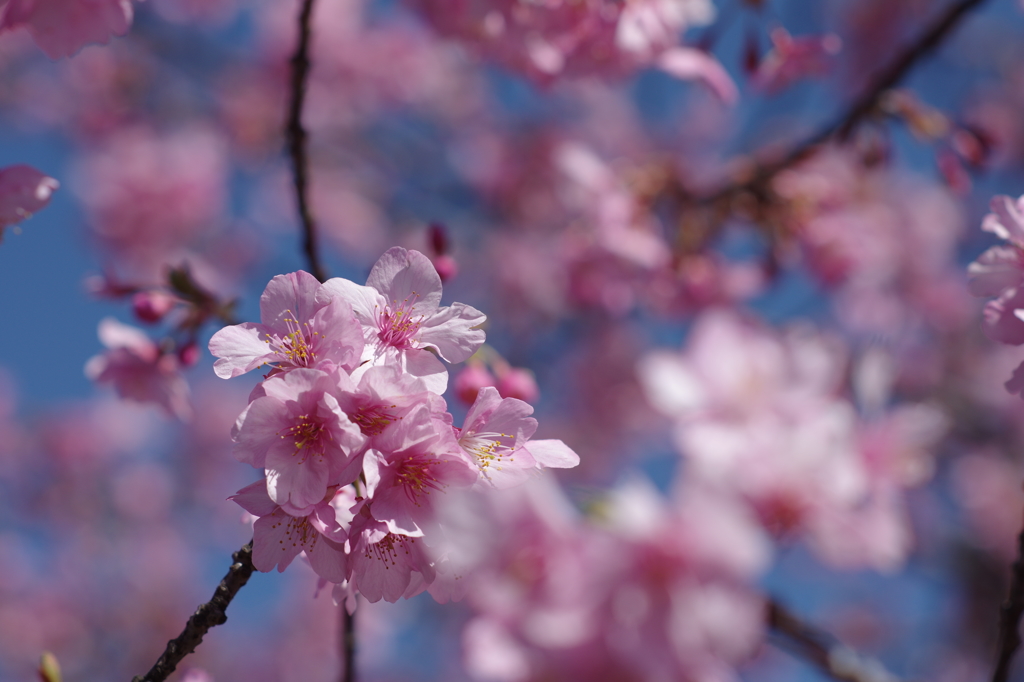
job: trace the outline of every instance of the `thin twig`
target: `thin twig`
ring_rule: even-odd
[[[310,206],[308,194],[309,174],[309,162],[307,152],[307,133],[302,124],[302,114],[310,69],[309,50],[311,35],[311,20],[313,0],[303,0],[299,18],[299,42],[295,53],[290,60],[291,68],[290,95],[287,124],[285,132],[293,168],[293,177],[298,208],[304,234],[303,246],[311,273],[322,282],[327,278],[320,260],[316,227]]]
[[[350,613],[345,603],[341,603],[338,607],[341,613],[341,636],[342,660],[343,664],[341,682],[356,682],[356,672],[355,657],[356,651],[355,613]]]
[[[875,111],[882,96],[901,81],[911,69],[925,56],[941,44],[968,12],[980,5],[987,0],[960,0],[951,5],[913,42],[902,51],[874,77],[865,90],[838,119],[800,143],[779,159],[760,163],[751,177],[741,182],[727,185],[705,196],[698,198],[696,204],[711,204],[723,199],[761,188],[778,173],[800,161],[822,144],[834,138],[845,140],[861,121]]]
[[[1008,597],[1001,606],[1000,615],[997,659],[991,682],[1005,682],[1008,678],[1012,659],[1021,642],[1019,630],[1021,619],[1024,614],[1024,530],[1018,535],[1018,557],[1011,566],[1011,579]]]
[[[252,555],[252,543],[251,541],[232,555],[233,562],[228,572],[218,586],[211,600],[199,606],[195,613],[189,618],[182,633],[176,638],[169,641],[164,652],[146,675],[133,677],[132,682],[163,682],[176,668],[177,664],[194,651],[210,628],[224,624],[227,620],[226,609],[239,590],[246,584],[253,572]]]
[[[767,621],[773,631],[784,638],[790,652],[814,665],[831,678],[840,682],[899,682],[897,678],[886,670],[877,660],[861,656],[829,634],[801,620],[776,601],[772,600],[768,603]]]

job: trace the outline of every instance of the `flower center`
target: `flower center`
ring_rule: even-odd
[[[282,337],[277,337],[267,340],[278,355],[282,357],[287,364],[297,367],[308,367],[314,365],[317,355],[315,349],[316,343],[320,334],[312,329],[308,322],[299,323],[294,314],[289,311],[292,317],[287,317],[283,320],[289,333]]]
[[[364,556],[368,559],[379,559],[384,565],[385,569],[390,569],[390,567],[396,564],[399,551],[409,554],[409,549],[406,545],[405,542],[414,543],[416,538],[408,538],[405,536],[388,533],[385,537],[375,544],[367,546]]]
[[[371,436],[375,436],[380,434],[393,422],[399,418],[385,410],[389,408],[394,409],[396,405],[384,406],[386,405],[375,405],[362,408],[356,413],[350,416],[351,421],[358,425],[364,435]]]
[[[432,470],[432,466],[437,462],[433,459],[414,456],[410,456],[399,465],[396,475],[397,480],[404,488],[409,500],[418,505],[418,497],[422,494],[429,494],[431,490],[441,490],[442,486],[437,480]]]
[[[412,348],[411,339],[419,329],[424,316],[415,316],[411,313],[416,300],[419,296],[414,291],[411,296],[400,302],[395,301],[377,312],[378,339],[384,346],[392,346],[398,349],[407,349]]]
[[[512,446],[506,444],[502,439],[513,439],[512,435],[494,432],[479,432],[461,436],[458,441],[460,446],[468,453],[473,456],[481,470],[486,474],[486,470],[491,467],[500,471],[502,462],[514,462],[514,450]]]
[[[278,520],[271,528],[276,528],[283,523],[286,523],[285,533],[293,548],[301,546],[305,551],[312,551],[320,537],[320,533],[309,523],[308,517],[302,517],[300,518],[288,516],[286,520]],[[282,552],[288,549],[282,540]]]
[[[294,440],[295,449],[293,456],[301,456],[300,462],[304,462],[309,455],[324,457],[325,445],[324,440],[332,440],[332,435],[322,422],[315,420],[309,415],[300,415],[294,424],[278,434],[282,438],[290,438]]]

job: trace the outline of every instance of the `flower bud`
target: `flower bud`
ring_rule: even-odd
[[[454,384],[455,394],[465,405],[472,405],[475,401],[480,390],[488,386],[495,386],[495,379],[487,369],[478,362],[471,362],[456,376]]]
[[[159,322],[177,303],[178,299],[171,295],[162,291],[155,290],[153,291],[142,291],[135,294],[132,298],[132,305],[135,316],[142,322],[153,323]]]
[[[441,255],[433,258],[433,264],[442,282],[446,282],[454,278],[458,273],[458,266],[454,258],[449,255]]]
[[[199,348],[195,342],[190,342],[180,347],[177,353],[179,361],[183,367],[188,367],[192,366],[198,361],[200,354]]]
[[[518,368],[509,368],[498,380],[496,387],[500,395],[504,398],[514,398],[532,403],[539,397],[539,389],[532,373],[526,369]]]

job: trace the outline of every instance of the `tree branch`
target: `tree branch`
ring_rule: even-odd
[[[346,604],[342,603],[338,607],[341,613],[341,633],[342,639],[341,643],[342,655],[342,675],[341,682],[356,682],[355,647],[356,649],[355,613],[349,613]]]
[[[791,653],[810,662],[830,677],[840,682],[898,682],[898,678],[889,672],[877,660],[862,657],[827,633],[801,620],[783,606],[774,600],[769,600],[767,618],[770,628],[786,639]]]
[[[940,45],[968,12],[980,5],[987,0],[959,0],[952,4],[914,42],[910,44],[875,76],[865,90],[838,119],[797,145],[778,160],[759,163],[752,176],[743,181],[727,185],[706,196],[698,198],[696,204],[711,204],[747,192],[756,192],[780,172],[805,158],[820,145],[834,138],[845,140],[862,120],[875,111],[882,96],[901,81],[912,68],[925,56]]]
[[[325,281],[326,275],[320,260],[316,226],[309,203],[308,192],[308,174],[307,133],[302,124],[302,114],[310,69],[309,50],[311,35],[311,20],[313,0],[303,0],[299,18],[299,42],[295,53],[291,59],[290,99],[285,133],[293,169],[293,178],[298,208],[304,234],[303,246],[311,273],[321,282]]]
[[[1018,535],[1018,557],[1011,567],[1011,579],[1008,597],[1001,606],[1000,615],[997,659],[991,682],[1005,682],[1008,678],[1012,659],[1021,642],[1019,628],[1021,619],[1024,614],[1024,530]]]
[[[194,614],[189,618],[183,631],[177,638],[169,641],[164,652],[146,675],[133,677],[132,682],[163,682],[176,668],[177,664],[194,651],[210,628],[223,624],[227,621],[226,609],[236,594],[248,581],[254,570],[252,562],[252,540],[232,555],[233,562],[228,572],[220,583],[210,601],[200,605]]]

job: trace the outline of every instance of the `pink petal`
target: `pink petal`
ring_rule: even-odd
[[[408,300],[411,305],[411,314],[415,315],[430,314],[439,306],[441,298],[442,284],[440,278],[429,259],[417,251],[408,251],[401,247],[393,247],[382,255],[372,269],[367,281],[367,286],[372,287],[381,293],[391,305]]]
[[[982,229],[1019,245],[1024,245],[1024,217],[1017,202],[1009,196],[999,195],[992,198],[989,205],[993,213],[986,215],[983,221]]]
[[[11,225],[29,217],[47,205],[52,194],[60,185],[57,181],[26,165],[17,165],[0,170],[0,229],[7,225]]]
[[[305,271],[299,271],[288,274],[275,276],[266,287],[260,299],[261,319],[262,323],[279,334],[285,335],[299,326],[309,322],[324,304],[317,300],[317,292],[321,285],[317,279]]]
[[[125,35],[133,19],[133,9],[129,0],[97,0],[86,2],[82,0],[11,0],[5,8],[0,8],[3,14],[0,24],[0,30],[25,25],[38,46],[52,59],[70,56],[86,45],[92,43],[107,44],[112,35]]]
[[[579,465],[580,457],[560,440],[535,440],[530,442],[525,446],[541,466],[552,468],[571,468]]]
[[[1014,314],[1017,309],[1024,309],[1024,289],[1011,289],[998,299],[991,301],[985,306],[983,314],[983,330],[989,338],[995,341],[1012,345],[1019,345],[1024,344],[1024,322]]]
[[[259,337],[266,328],[262,325],[251,323],[243,323],[222,328],[212,336],[208,346],[210,353],[219,359],[214,362],[214,371],[218,377],[226,379],[236,377],[260,366],[273,357],[274,353],[268,353],[268,345]]]
[[[343,278],[332,278],[323,284],[318,294],[319,299],[326,304],[330,299],[339,298],[350,304],[354,314],[360,323],[367,326],[376,328],[377,323],[376,316],[382,305],[386,303],[379,292],[374,288],[360,285]]]
[[[260,517],[272,514],[278,505],[272,501],[267,493],[266,480],[262,479],[241,489],[234,495],[228,498],[236,503],[249,513]]]
[[[1021,363],[1014,371],[1010,379],[1004,384],[1007,391],[1011,394],[1015,395],[1020,394],[1024,398],[1024,363]]]
[[[728,105],[734,105],[738,99],[738,89],[726,70],[715,58],[702,50],[686,47],[676,47],[663,51],[657,60],[657,65],[671,75],[684,80],[702,80],[722,102]]]
[[[455,302],[452,306],[440,309],[435,313],[428,316],[423,321],[416,339],[419,343],[435,347],[442,358],[451,363],[462,362],[474,354],[484,342],[486,337],[485,332],[478,327],[486,321],[486,316],[471,306]]]
[[[997,246],[989,249],[968,266],[969,283],[968,288],[972,295],[982,297],[1000,296],[1005,290],[1018,286],[1024,279],[1024,253],[1016,246]]]

